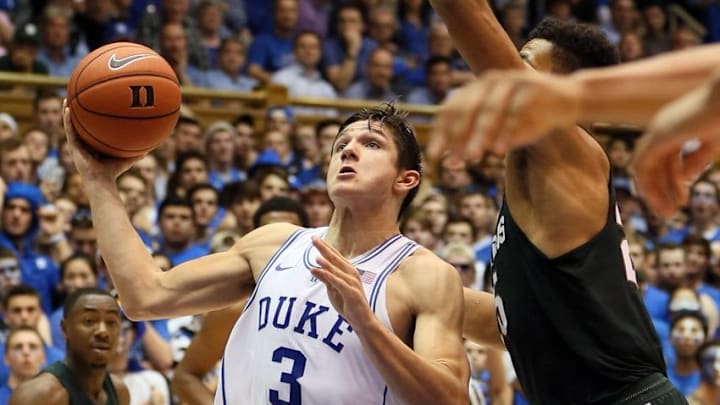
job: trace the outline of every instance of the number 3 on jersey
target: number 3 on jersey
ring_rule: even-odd
[[[291,360],[292,365],[290,373],[281,373],[280,377],[280,381],[289,385],[289,401],[280,400],[280,393],[276,390],[269,390],[269,400],[272,405],[298,405],[302,404],[302,390],[298,379],[303,376],[306,364],[306,358],[303,353],[296,350],[285,347],[279,347],[273,352],[272,361],[278,363],[282,363],[284,358]]]

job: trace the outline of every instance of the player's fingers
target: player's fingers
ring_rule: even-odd
[[[338,278],[350,284],[354,279],[358,279],[359,277],[355,268],[344,263],[339,266],[332,263],[328,260],[322,257],[318,257],[317,261],[321,268],[328,270],[331,273]]]
[[[720,141],[715,140],[710,142],[704,142],[702,146],[695,151],[684,156],[681,178],[686,182],[694,182],[714,161],[717,157],[720,150]]]
[[[320,238],[314,235],[311,239],[313,244],[318,250],[322,257],[329,261],[331,264],[340,265],[347,260],[341,255],[335,249]]]

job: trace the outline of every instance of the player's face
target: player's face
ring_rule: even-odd
[[[43,342],[37,332],[29,331],[19,331],[11,335],[10,339],[6,343],[6,348],[5,361],[13,375],[22,382],[36,375],[40,370],[46,359]]]
[[[696,351],[705,339],[705,333],[702,325],[699,320],[691,317],[686,317],[675,324],[672,329],[671,334],[671,342],[678,357],[689,357],[694,356]]]
[[[3,230],[9,235],[16,238],[24,236],[30,227],[31,226],[33,213],[31,211],[31,207],[29,202],[22,198],[13,198],[7,201],[2,211],[2,222]]]
[[[35,328],[37,327],[41,314],[40,303],[39,297],[34,295],[19,295],[12,297],[8,303],[5,313],[5,321],[10,328],[24,326]]]
[[[32,167],[31,163],[30,154],[26,146],[22,144],[19,148],[5,152],[2,156],[2,161],[0,165],[0,176],[7,182],[13,181],[30,182],[30,176]]]
[[[234,154],[234,149],[235,145],[234,143],[233,134],[227,131],[218,131],[213,134],[211,139],[208,144],[208,157],[215,161],[227,164],[231,164]]]
[[[701,373],[703,379],[716,387],[720,387],[720,345],[714,345],[705,349],[701,355]]]
[[[7,257],[5,258],[0,258],[0,294],[4,294],[12,287],[21,284],[21,273],[19,263],[17,258]]]
[[[89,263],[83,259],[75,259],[66,264],[65,270],[63,275],[62,284],[63,289],[68,295],[79,288],[93,287],[97,287],[97,278],[93,272]]]
[[[66,339],[68,355],[83,361],[92,367],[103,369],[107,366],[113,351],[117,347],[121,320],[118,305],[112,297],[104,295],[85,295],[80,297],[73,307],[69,314],[65,314],[65,318],[62,322],[63,331]]]
[[[159,221],[159,226],[164,238],[168,243],[175,244],[183,244],[190,241],[194,233],[195,229],[192,217],[192,211],[189,207],[181,206],[169,206],[164,208]]]
[[[327,175],[328,193],[337,206],[340,201],[358,203],[362,201],[385,201],[391,197],[394,184],[398,178],[400,172],[397,168],[397,148],[393,139],[389,133],[390,129],[384,128],[381,122],[372,121],[369,128],[368,121],[358,121],[349,125],[338,136],[333,145],[333,149]]]
[[[218,201],[217,194],[211,190],[203,189],[195,192],[192,196],[193,212],[194,210],[196,223],[200,226],[208,226],[218,211]]]
[[[552,61],[552,43],[543,39],[533,39],[524,45],[520,52],[520,55],[527,64],[536,70],[543,72],[554,72],[554,69]]]

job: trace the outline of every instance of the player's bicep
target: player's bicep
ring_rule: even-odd
[[[469,369],[462,342],[463,309],[462,286],[460,279],[455,270],[449,266],[439,265],[438,269],[421,276],[428,279],[414,283],[413,293],[415,300],[415,304],[417,312],[413,340],[413,348],[417,354],[446,367],[455,375],[464,378],[468,375]]]
[[[8,403],[10,405],[22,405],[40,403],[47,405],[67,405],[69,402],[69,398],[65,389],[60,384],[55,377],[48,374],[43,374],[33,379],[20,384],[13,392]]]

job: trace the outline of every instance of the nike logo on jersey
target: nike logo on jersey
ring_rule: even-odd
[[[280,264],[278,264],[275,269],[277,271],[283,271],[288,270],[293,268],[293,266],[283,266]]]
[[[156,57],[156,55],[146,53],[127,56],[122,58],[117,58],[115,53],[113,53],[108,61],[108,66],[110,70],[119,70],[137,61],[153,57]]]

